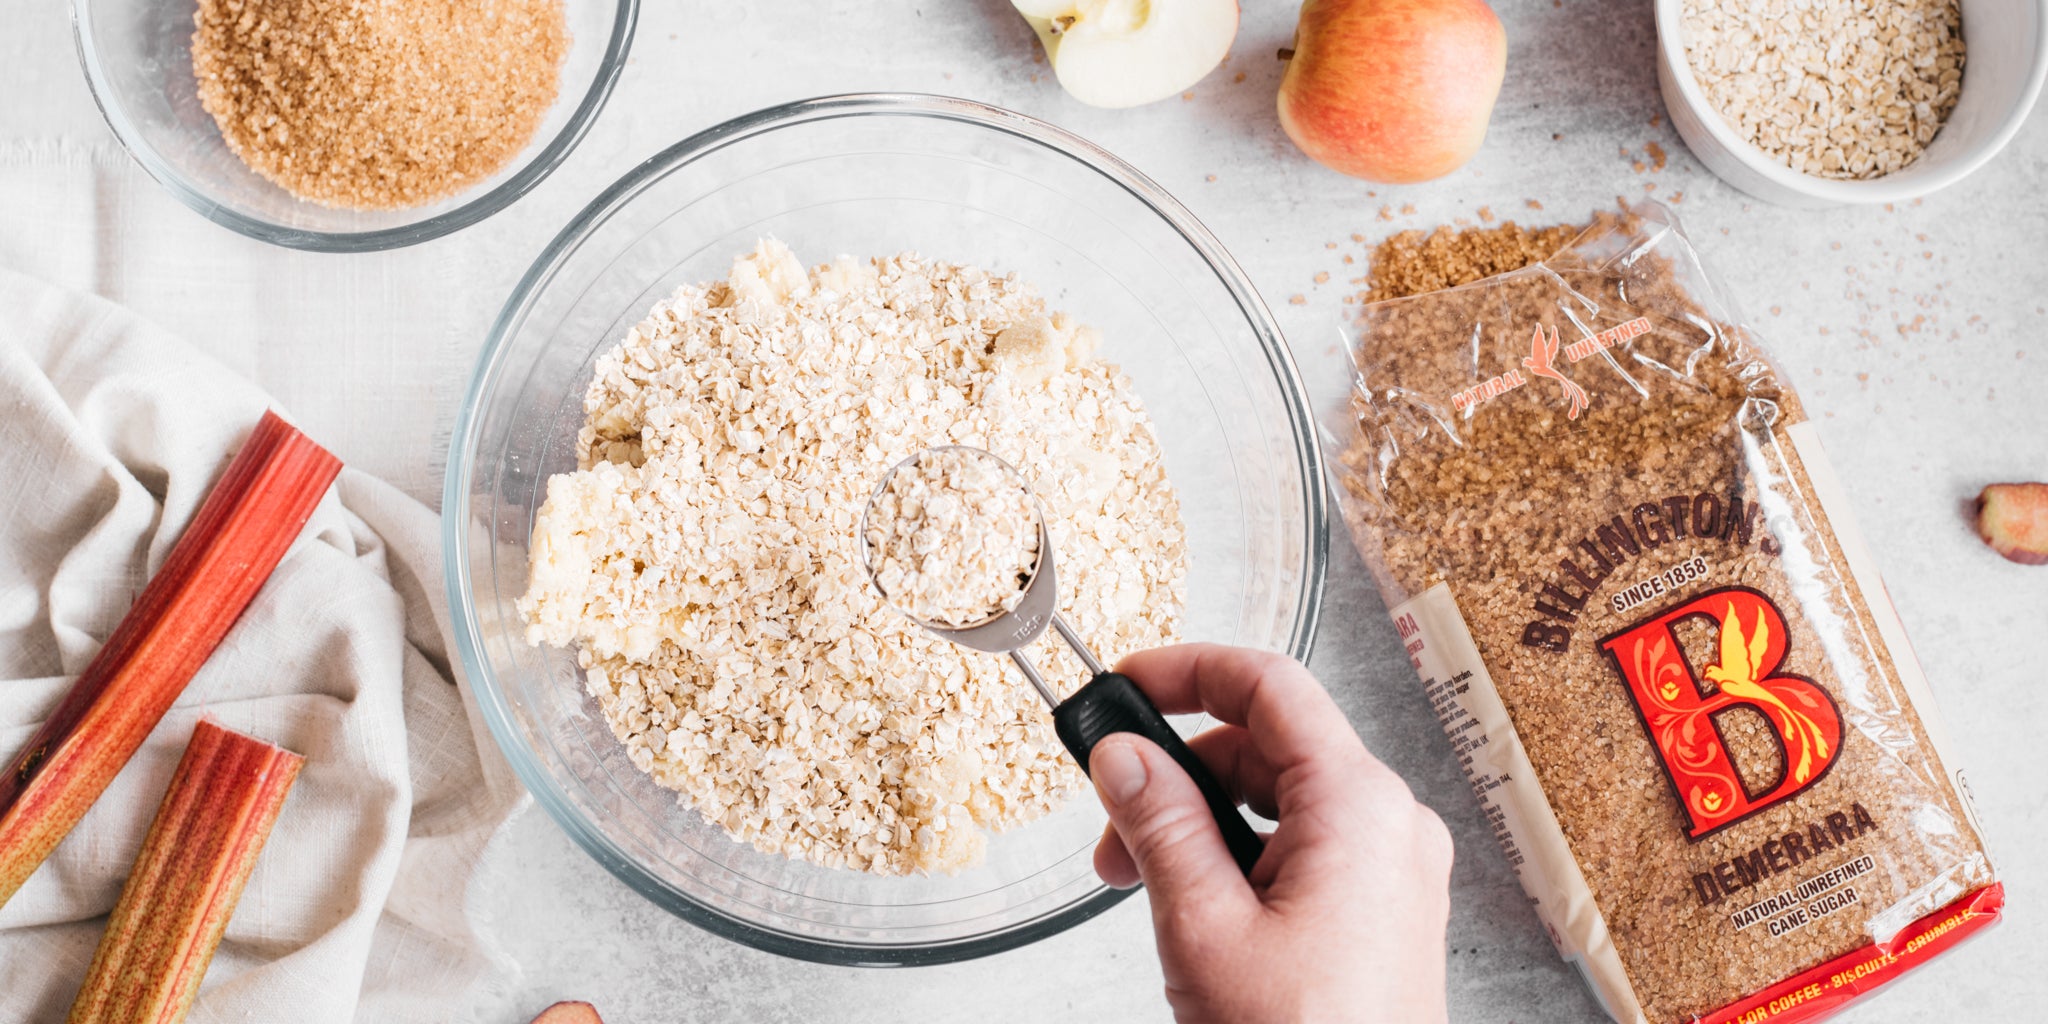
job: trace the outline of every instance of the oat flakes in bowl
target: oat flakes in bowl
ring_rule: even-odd
[[[1960,96],[1965,54],[1959,0],[1854,0],[1850,2],[1813,2],[1809,0],[1683,0],[1683,27],[1689,68],[1722,118],[1752,144],[1801,173],[1835,179],[1869,179],[1892,173],[1911,164],[1932,140]]]
[[[1164,479],[1180,497],[1187,572],[1181,630],[1186,637],[1309,655],[1327,555],[1326,489],[1306,397],[1272,318],[1241,270],[1188,212],[1127,164],[1064,131],[1013,113],[943,96],[867,95],[812,100],[751,114],[670,147],[596,198],[535,261],[494,326],[451,440],[443,519],[455,644],[489,730],[537,801],[598,863],[655,904],[729,939],[777,953],[840,964],[924,964],[984,955],[1061,932],[1124,898],[1095,877],[1090,858],[1106,817],[1086,795],[987,838],[979,865],[958,871],[885,875],[827,866],[739,842],[633,763],[572,652],[528,644],[516,601],[529,590],[530,539],[550,476],[580,468],[586,397],[601,360],[654,306],[682,286],[727,278],[734,256],[773,236],[809,258],[916,251],[1039,286],[1047,306],[1098,330],[1100,359],[1120,367],[1152,424]],[[1061,473],[1092,474],[1105,452],[1077,451]],[[1120,554],[1110,560],[1121,581],[1131,564]],[[1049,505],[1046,480],[1029,481]],[[856,486],[820,475],[820,486]]]
[[[900,617],[870,583],[859,530],[870,496],[897,462],[937,444],[967,444],[997,452],[1047,500],[1046,529],[1062,554],[1062,615],[1107,659],[1178,641],[1187,561],[1178,501],[1164,474],[1150,423],[1123,372],[1096,356],[1097,334],[1050,310],[1027,282],[908,254],[865,260],[842,257],[807,271],[787,247],[770,239],[735,261],[726,280],[677,289],[600,359],[584,401],[578,470],[552,475],[534,526],[529,589],[517,603],[531,642],[575,649],[589,690],[633,764],[709,820],[763,852],[884,875],[960,871],[981,861],[986,837],[1053,812],[1081,780],[1036,696],[1005,661],[934,637]],[[931,494],[921,470],[969,478],[994,513],[1008,496],[1036,561],[1036,524],[1028,493],[955,450],[939,449],[893,478],[886,496],[959,503],[959,495]],[[1080,683],[1087,675],[1056,638],[1036,644],[1032,657]],[[960,597],[942,593],[925,618],[945,618]]]
[[[1795,208],[1906,201],[1952,185],[1987,164],[2020,129],[2048,75],[2048,14],[2033,0],[1654,0],[1658,32],[1658,80],[1667,114],[1694,156],[1726,182],[1758,198]]]
[[[1040,517],[1031,491],[1011,468],[986,451],[957,445],[924,450],[889,471],[869,502],[862,535],[864,562],[885,601],[920,623],[955,629],[982,623],[1017,608],[1041,562]]]

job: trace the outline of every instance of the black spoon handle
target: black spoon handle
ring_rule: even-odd
[[[1141,736],[1160,746],[1186,771],[1201,791],[1226,844],[1241,870],[1248,876],[1264,848],[1264,841],[1245,819],[1225,789],[1176,732],[1153,703],[1128,677],[1107,671],[1095,676],[1086,686],[1061,703],[1052,711],[1058,736],[1085,772],[1089,770],[1090,753],[1098,741],[1114,733],[1127,732]]]

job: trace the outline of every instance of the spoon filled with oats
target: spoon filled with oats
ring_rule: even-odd
[[[1059,738],[1085,773],[1094,744],[1113,733],[1130,732],[1156,743],[1185,770],[1200,789],[1235,861],[1248,875],[1265,845],[1224,789],[1145,694],[1128,677],[1109,671],[1059,612],[1056,561],[1040,505],[1018,471],[992,453],[969,446],[949,445],[922,450],[891,467],[874,490],[859,526],[864,565],[885,602],[930,633],[974,650],[1008,656],[1050,707]],[[1023,651],[1051,627],[1091,673],[1090,682],[1062,700]]]

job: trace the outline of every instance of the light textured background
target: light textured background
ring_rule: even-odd
[[[488,323],[526,262],[587,199],[646,155],[726,117],[803,96],[862,89],[957,93],[1047,118],[1126,156],[1184,200],[1236,254],[1281,317],[1310,386],[1325,399],[1344,387],[1336,333],[1356,232],[1367,237],[1490,213],[1533,221],[1571,217],[1623,195],[1667,198],[1807,400],[1958,738],[2012,898],[2009,922],[1847,1016],[1857,1023],[2036,1020],[2048,995],[2048,814],[2041,786],[2041,731],[2048,726],[2048,572],[1999,561],[1969,533],[1961,508],[1984,482],[2048,476],[2048,124],[2037,114],[1995,164],[1950,191],[1902,208],[1792,212],[1745,200],[1696,164],[1660,116],[1648,2],[1501,0],[1510,39],[1509,74],[1485,149],[1469,167],[1428,186],[1373,190],[1307,163],[1279,132],[1271,110],[1294,5],[1251,0],[1230,64],[1180,99],[1133,111],[1093,111],[1067,101],[1037,58],[1033,36],[1002,0],[876,4],[651,2],[643,15],[632,63],[591,135],[554,176],[506,213],[454,237],[392,253],[341,258],[271,249],[205,223],[166,196],[124,157],[99,119],[76,69],[62,3],[0,0],[0,264],[101,293],[158,320],[258,381],[347,460],[432,503],[440,491],[441,441]],[[1040,945],[972,963],[895,973],[826,968],[782,960],[717,940],[656,910],[611,880],[537,812],[518,825],[497,910],[497,932],[525,970],[510,1001],[485,1019],[517,1023],[554,998],[593,998],[613,1021],[1161,1020],[1165,1013],[1142,899]],[[1556,960],[1488,833],[1356,560],[1339,537],[1314,666],[1364,737],[1452,825],[1458,850],[1449,956],[1453,1018],[1463,1023],[1595,1020],[1574,976]],[[1664,169],[1632,167],[1653,140],[1670,154]]]

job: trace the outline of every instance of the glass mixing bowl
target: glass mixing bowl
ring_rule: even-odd
[[[570,46],[562,64],[557,99],[524,150],[495,175],[441,202],[403,210],[344,210],[303,201],[253,172],[227,147],[214,120],[200,105],[190,51],[198,0],[72,0],[73,28],[78,55],[94,99],[114,134],[145,171],[194,211],[241,234],[287,247],[319,251],[364,252],[411,245],[469,226],[503,209],[543,180],[575,147],[603,105],[625,63],[640,0],[562,0]]]
[[[865,94],[803,101],[741,117],[683,141],[644,163],[593,201],[539,256],[503,309],[484,348],[451,441],[444,508],[448,584],[459,650],[491,731],[538,802],[600,863],[649,899],[716,933],[769,951],[828,962],[871,965],[929,963],[979,956],[1049,936],[1105,910],[1123,896],[1095,878],[1090,853],[1106,818],[1085,793],[1051,816],[991,838],[984,865],[951,877],[886,878],[813,866],[738,844],[634,768],[583,688],[573,653],[527,645],[513,602],[526,586],[530,529],[549,474],[575,469],[573,446],[594,361],[676,286],[724,278],[733,259],[766,235],[782,239],[808,264],[915,249],[925,255],[1021,274],[1056,307],[1101,330],[1104,355],[1128,372],[1152,417],[1186,522],[1190,551],[1186,636],[1308,655],[1323,586],[1327,550],[1325,486],[1308,402],[1277,326],[1241,270],[1187,210],[1129,165],[1070,133],[1018,114],[952,98]]]

